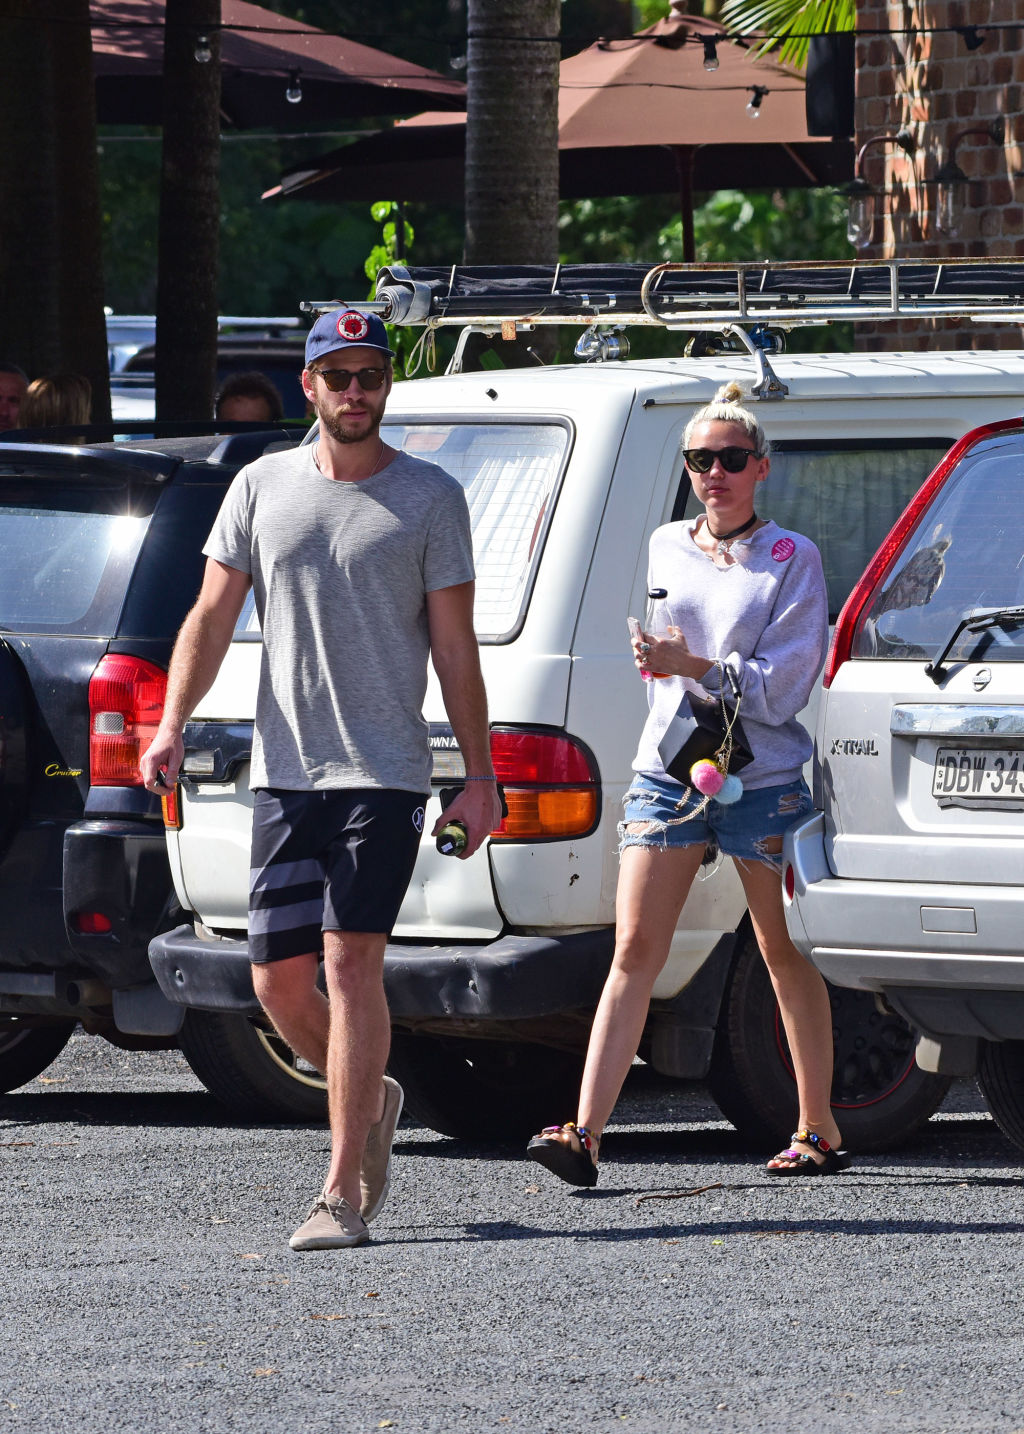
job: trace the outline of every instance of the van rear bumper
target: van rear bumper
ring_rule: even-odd
[[[596,1004],[609,969],[614,941],[614,929],[604,927],[561,936],[504,936],[483,945],[426,946],[389,942],[385,952],[384,981],[392,1019],[401,1023],[443,1019],[516,1020],[540,1017]],[[162,991],[174,1003],[205,1010],[255,1014],[260,1008],[253,992],[246,941],[199,936],[189,924],[158,936],[149,946],[150,962]]]
[[[784,838],[784,862],[793,868],[793,896],[783,898],[791,940],[833,984],[880,993],[907,1020],[929,1034],[972,1035],[992,1039],[1024,1039],[1024,888],[941,883],[853,880],[834,877],[826,860],[823,816],[818,813],[793,827]]]

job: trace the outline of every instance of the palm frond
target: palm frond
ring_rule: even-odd
[[[806,65],[810,35],[854,31],[856,21],[856,0],[724,0],[720,14],[721,23],[741,34],[761,33],[772,37],[756,47],[756,54],[762,54],[774,50],[779,61],[802,68]]]

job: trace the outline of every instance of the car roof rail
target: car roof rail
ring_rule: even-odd
[[[378,274],[374,300],[308,300],[299,307],[316,314],[343,307],[378,313],[386,323],[405,326],[492,325],[511,338],[515,327],[570,323],[662,326],[669,329],[724,329],[737,324],[768,324],[780,328],[835,322],[965,317],[980,321],[1024,322],[1024,260],[965,259],[945,260],[856,260],[736,263],[589,264],[493,266],[384,267]]]

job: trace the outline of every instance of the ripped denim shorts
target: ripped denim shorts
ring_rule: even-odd
[[[629,845],[664,849],[703,845],[711,858],[717,851],[739,860],[756,860],[781,871],[781,852],[765,851],[765,842],[782,835],[788,827],[812,809],[812,799],[804,781],[744,791],[738,802],[725,805],[711,800],[698,815],[692,815],[705,798],[678,783],[636,773],[623,801],[624,817],[618,828],[620,854]],[[627,830],[641,824],[644,830]]]

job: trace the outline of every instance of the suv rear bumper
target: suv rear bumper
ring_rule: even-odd
[[[416,1022],[441,1019],[514,1020],[541,1017],[596,1004],[610,965],[614,939],[613,927],[562,936],[505,936],[484,945],[422,946],[389,942],[385,952],[384,981],[392,1017],[395,1021]],[[149,946],[150,963],[162,990],[170,1001],[199,1009],[253,1014],[261,1009],[253,992],[246,941],[198,936],[189,924],[158,936]]]
[[[173,903],[173,890],[163,828],[157,823],[114,818],[98,818],[79,821],[65,831],[63,845],[63,907],[67,940],[77,966],[85,968],[113,988],[138,986],[152,980],[147,947],[155,931],[166,922]],[[111,923],[107,932],[83,932],[77,928],[75,917],[83,913],[99,913]]]
[[[1024,956],[1020,935],[1024,922],[1024,887],[843,879],[832,875],[826,858],[823,814],[817,813],[792,827],[784,838],[784,862],[793,867],[794,893],[784,902],[791,939],[826,978],[837,985],[878,992],[910,1022],[928,1033],[973,1035],[993,1039],[1024,1038]]]

